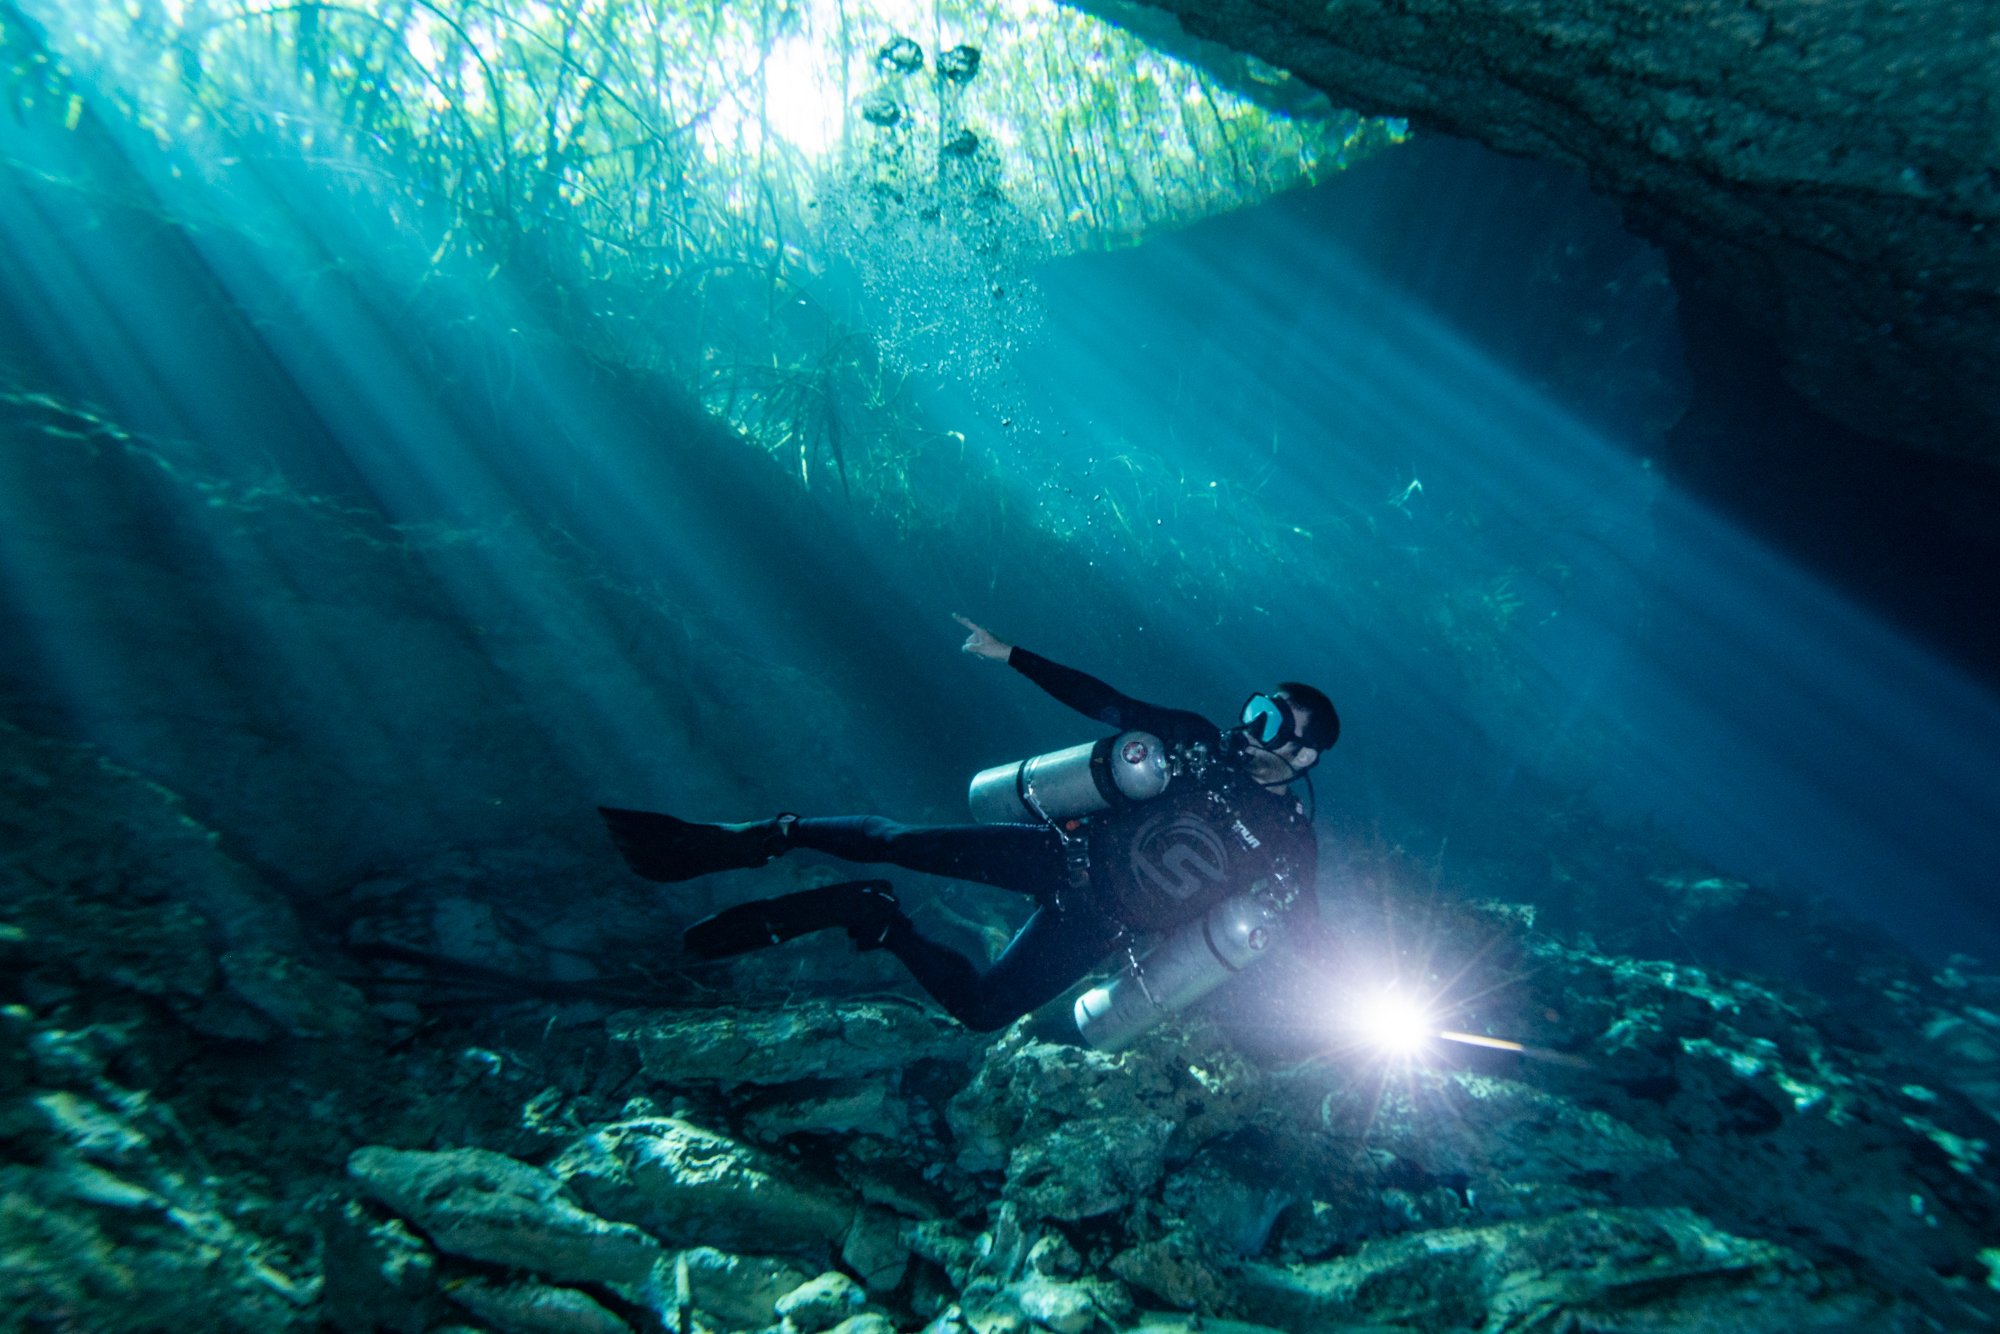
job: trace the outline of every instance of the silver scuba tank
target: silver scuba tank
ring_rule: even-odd
[[[1202,917],[1182,925],[1143,958],[1134,962],[1108,983],[1091,988],[1077,999],[1072,1013],[1079,1033],[1090,1047],[1105,1052],[1121,1051],[1160,1020],[1207,995],[1229,977],[1263,958],[1277,940],[1282,925],[1276,909],[1256,893],[1245,893],[1223,900]]]
[[[1157,797],[1166,789],[1170,777],[1166,749],[1157,736],[1141,731],[1127,731],[1109,737],[981,771],[971,781],[968,798],[973,818],[980,823],[1032,823],[1081,817],[1116,806]]]

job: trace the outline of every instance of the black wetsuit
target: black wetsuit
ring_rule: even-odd
[[[966,957],[919,934],[907,920],[898,920],[883,943],[947,1011],[972,1029],[993,1030],[1044,1004],[1086,974],[1129,933],[1169,929],[1197,916],[1222,899],[1268,881],[1279,898],[1311,894],[1317,848],[1306,814],[1296,799],[1253,782],[1229,757],[1226,735],[1215,724],[1190,711],[1161,708],[1129,698],[1096,679],[1016,647],[1007,661],[1054,698],[1114,730],[1143,730],[1160,737],[1184,769],[1160,798],[1096,814],[1071,836],[1087,839],[1088,883],[1077,886],[1062,834],[1044,824],[913,826],[874,816],[799,819],[791,828],[791,843],[855,862],[890,864],[927,873],[975,881],[1031,895],[1040,905],[994,964],[983,973]]]

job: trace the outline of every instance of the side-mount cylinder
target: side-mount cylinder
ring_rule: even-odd
[[[1166,790],[1170,777],[1165,747],[1155,735],[1140,731],[1127,731],[1095,741],[983,770],[971,782],[968,798],[973,819],[983,824],[1034,823],[1083,817],[1116,806],[1151,799]]]
[[[1121,1051],[1160,1020],[1206,996],[1229,977],[1265,957],[1278,938],[1282,923],[1275,909],[1254,892],[1225,899],[1200,918],[1182,925],[1145,956],[1107,983],[1087,990],[1076,1000],[1072,1014],[1080,1034],[1091,1048],[1108,1052]]]

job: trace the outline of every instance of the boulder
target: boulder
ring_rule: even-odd
[[[729,1329],[761,1329],[777,1322],[777,1301],[807,1281],[806,1272],[776,1258],[736,1255],[703,1246],[682,1253],[688,1272],[689,1293],[693,1306]]]
[[[1185,1167],[1172,1173],[1161,1193],[1163,1206],[1220,1256],[1256,1255],[1264,1250],[1278,1217],[1297,1200],[1301,1163],[1295,1155],[1276,1157],[1270,1162],[1258,1162],[1251,1156],[1256,1144],[1229,1153],[1207,1148]]]
[[[1008,1161],[1005,1197],[1016,1204],[1025,1216],[1073,1221],[1098,1216],[1129,1205],[1156,1187],[1164,1172],[1167,1143],[1177,1127],[1166,1117],[1143,1113],[1070,1122],[1015,1148]]]
[[[802,1284],[779,1299],[774,1310],[793,1334],[820,1334],[860,1312],[868,1299],[861,1287],[845,1274],[830,1270]]]
[[[847,1236],[860,1207],[858,1200],[803,1173],[798,1165],[675,1117],[642,1117],[604,1125],[570,1146],[551,1168],[585,1204],[605,1216],[636,1224],[671,1244],[738,1247],[757,1252],[824,1256]]]
[[[895,1288],[901,1280],[911,1255],[911,1248],[904,1236],[904,1225],[893,1215],[879,1209],[861,1208],[841,1241],[840,1258],[842,1263],[859,1276],[871,1293],[885,1293]]]
[[[415,1224],[443,1251],[469,1259],[519,1268],[566,1282],[644,1283],[663,1254],[658,1243],[636,1227],[600,1218],[569,1201],[559,1180],[545,1171],[488,1150],[409,1151],[373,1146],[354,1151],[347,1171],[371,1197]]]
[[[979,1043],[966,1029],[941,1016],[909,1005],[870,1001],[807,1000],[780,1010],[651,1010],[622,1012],[611,1017],[607,1027],[613,1038],[636,1045],[647,1078],[669,1087],[696,1083],[777,1085],[804,1080],[845,1080],[899,1070],[917,1060],[932,1057],[966,1059]]]
[[[367,1206],[352,1200],[325,1215],[322,1228],[323,1311],[327,1323],[346,1334],[420,1334],[436,1324],[443,1304],[435,1253],[399,1219],[371,1219]]]
[[[1111,1272],[1136,1288],[1173,1308],[1206,1313],[1234,1306],[1228,1277],[1216,1264],[1198,1236],[1185,1229],[1177,1229],[1163,1237],[1138,1244],[1114,1256],[1108,1266]]]
[[[1131,1301],[1115,1284],[1098,1279],[1060,1281],[1040,1276],[1031,1276],[1009,1286],[1003,1294],[1023,1318],[1038,1328],[1058,1334],[1085,1334],[1102,1320],[1115,1326],[1132,1312]]]
[[[448,1288],[450,1298],[502,1334],[632,1334],[632,1327],[584,1292],[526,1281],[505,1284],[472,1277],[455,1283]]]
[[[1237,1289],[1246,1314],[1257,1321],[1291,1329],[1381,1325],[1419,1329],[1622,1328],[1635,1303],[1645,1307],[1645,1328],[1787,1334],[1793,1331],[1873,1328],[1885,1315],[1878,1298],[1844,1290],[1827,1281],[1799,1254],[1774,1243],[1730,1235],[1686,1209],[1580,1210],[1550,1218],[1429,1231],[1364,1243],[1352,1256],[1288,1267],[1246,1264]]]
[[[969,1084],[948,1104],[947,1119],[959,1142],[958,1167],[971,1173],[1007,1166],[1017,1147],[1071,1124],[1112,1118],[1168,1122],[1178,1154],[1246,1125],[1258,1104],[1262,1076],[1205,1029],[1183,1030],[1170,1027],[1150,1033],[1142,1044],[1117,1055],[1036,1040],[1018,1029],[993,1047]]]
[[[893,1093],[886,1077],[878,1076],[812,1083],[784,1097],[757,1106],[742,1118],[746,1129],[762,1140],[777,1140],[794,1134],[857,1135],[894,1139],[905,1134],[909,1127],[908,1109]]]
[[[1612,1116],[1518,1082],[1470,1072],[1413,1070],[1408,1077],[1379,1087],[1345,1083],[1321,1102],[1321,1125],[1334,1136],[1389,1152],[1431,1176],[1507,1182],[1623,1179],[1673,1161],[1677,1152],[1665,1139],[1639,1131]]]
[[[356,989],[314,965],[287,953],[256,947],[224,952],[219,962],[230,991],[289,1036],[310,1038],[335,1037],[351,1038],[369,1033],[377,1022],[364,997]]]

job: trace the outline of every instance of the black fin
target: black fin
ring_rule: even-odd
[[[864,948],[878,946],[900,912],[885,880],[865,880],[835,884],[733,906],[689,926],[682,935],[686,950],[704,959],[721,959],[761,949],[820,930],[843,927],[858,938],[864,934],[872,938]]]
[[[679,882],[717,871],[757,867],[765,864],[784,849],[784,837],[775,820],[739,825],[704,824],[685,821],[663,813],[599,807],[599,811],[618,850],[634,874],[658,882]]]

